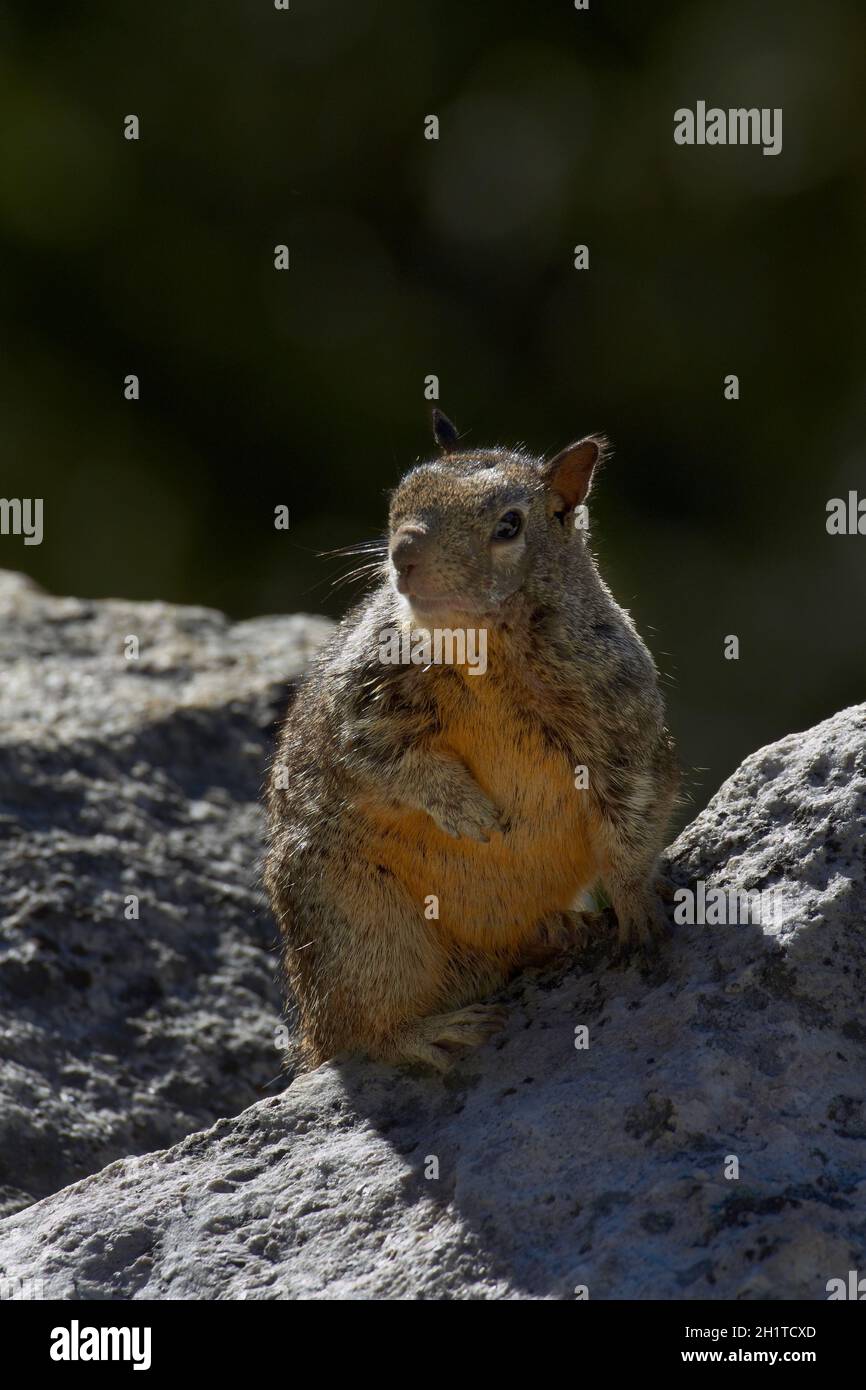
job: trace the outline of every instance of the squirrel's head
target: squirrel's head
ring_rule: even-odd
[[[396,591],[405,597],[418,621],[487,615],[494,616],[530,581],[555,580],[573,547],[583,547],[585,532],[580,509],[588,496],[594,468],[605,451],[606,440],[593,435],[570,445],[547,462],[506,449],[460,451],[456,428],[440,412],[434,411],[434,432],[443,457],[411,469],[392,494],[389,521],[389,574]]]

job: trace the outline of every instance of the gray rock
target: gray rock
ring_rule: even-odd
[[[164,1146],[284,1085],[273,1035],[280,1007],[274,980],[274,927],[256,886],[264,830],[258,800],[273,724],[287,699],[287,683],[297,676],[330,625],[317,618],[267,618],[232,625],[219,613],[158,603],[89,602],[45,596],[23,577],[0,573],[0,1211],[12,1211],[125,1155]],[[139,638],[139,660],[124,657],[128,636]],[[126,920],[130,894],[139,897],[138,920]]]
[[[866,705],[750,756],[670,850],[674,880],[724,890],[774,890],[774,919],[761,925],[680,925],[655,966],[612,970],[601,945],[583,964],[523,977],[509,989],[510,1021],[502,1036],[459,1063],[445,1080],[348,1059],[324,1066],[285,1091],[161,1153],[128,1158],[0,1223],[0,1274],[11,1280],[42,1280],[46,1297],[218,1299],[353,1298],[570,1298],[584,1284],[591,1298],[824,1299],[827,1280],[866,1267],[866,1090],[864,829],[866,825]],[[589,1027],[589,1049],[575,1048],[575,1028]],[[739,1162],[739,1178],[724,1176],[731,1155]]]

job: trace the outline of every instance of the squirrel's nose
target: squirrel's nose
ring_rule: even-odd
[[[399,528],[392,541],[390,553],[391,559],[401,584],[401,591],[418,561],[422,550],[425,533],[418,527],[404,526]]]

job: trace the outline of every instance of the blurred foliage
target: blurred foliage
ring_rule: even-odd
[[[567,0],[296,0],[282,13],[269,0],[51,3],[0,6],[0,311],[3,329],[2,495],[45,497],[43,546],[0,537],[0,565],[27,570],[52,591],[216,605],[237,616],[301,609],[339,613],[348,591],[329,587],[335,564],[316,553],[382,531],[386,491],[428,444],[424,376],[439,375],[442,405],[474,444],[522,441],[542,453],[587,430],[606,429],[617,448],[594,497],[594,540],[609,582],[651,643],[663,672],[695,808],[750,749],[865,697],[863,637],[866,538],[826,535],[826,499],[865,485],[864,279],[866,10],[859,0],[595,3],[582,14]],[[701,99],[718,106],[783,107],[784,149],[775,159],[754,148],[680,148],[673,143],[673,111]],[[142,400],[124,401],[123,377],[140,375]],[[275,244],[290,245],[291,271],[274,271]],[[590,245],[590,271],[573,269],[574,244]],[[273,530],[275,505],[291,507],[291,531]],[[722,659],[726,634],[740,635],[740,661]],[[724,400],[723,377],[738,373],[742,399]],[[439,142],[422,138],[426,113],[441,118]],[[123,139],[123,117],[140,116],[141,140]]]

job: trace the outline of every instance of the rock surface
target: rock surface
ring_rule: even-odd
[[[126,1159],[0,1223],[0,1278],[42,1281],[46,1297],[111,1299],[452,1298],[573,1298],[583,1284],[592,1298],[824,1299],[827,1280],[866,1266],[866,1082],[864,833],[866,829],[866,705],[751,755],[669,852],[676,882],[773,893],[773,920],[762,925],[679,926],[655,966],[611,969],[602,944],[582,963],[518,979],[509,990],[510,1020],[502,1036],[463,1060],[445,1080],[348,1059],[321,1068],[294,1085],[164,1152]],[[590,1047],[575,1048],[575,1028],[588,1026]]]
[[[161,1147],[282,1087],[280,1059],[273,1042],[280,1006],[274,982],[274,927],[256,887],[263,829],[258,800],[273,724],[286,702],[288,686],[331,626],[319,618],[266,618],[232,625],[218,612],[156,604],[50,598],[18,574],[0,575],[0,1213],[13,1211],[125,1155]],[[127,659],[128,637],[138,638],[139,659]]]

